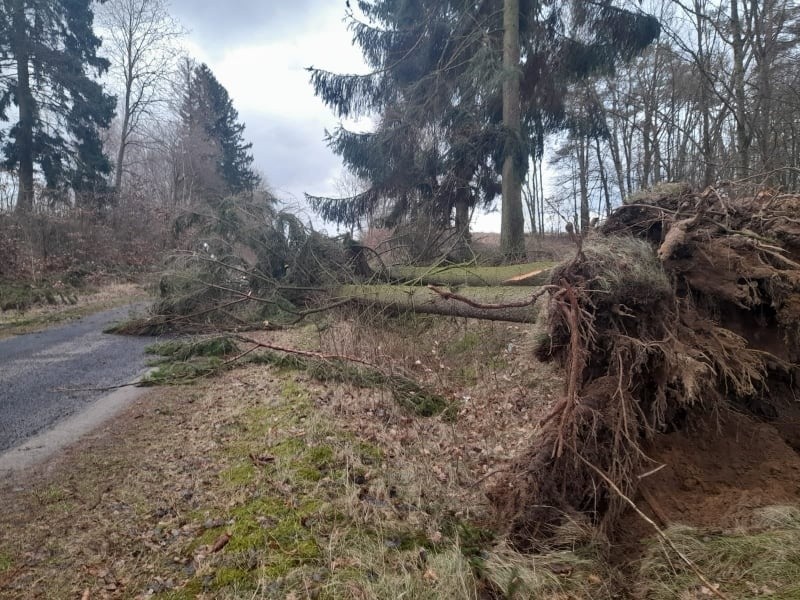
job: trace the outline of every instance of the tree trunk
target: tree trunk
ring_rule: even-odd
[[[737,175],[741,180],[749,175],[750,168],[749,149],[750,141],[747,124],[744,55],[744,41],[738,5],[739,0],[731,0],[731,30],[733,57],[733,66],[732,83],[735,99],[735,111],[737,150]]]
[[[372,286],[346,285],[338,288],[338,296],[361,305],[399,312],[410,312],[521,323],[532,323],[536,321],[536,311],[533,305],[521,307],[487,308],[477,308],[458,300],[444,298],[426,287],[389,285]],[[503,304],[524,302],[532,298],[539,288],[523,287],[493,287],[491,288],[470,288],[462,294],[479,304]]]
[[[130,122],[130,96],[131,92],[130,85],[127,85],[123,110],[123,119],[121,128],[120,141],[115,168],[115,177],[114,186],[117,197],[121,196],[122,188],[122,184],[123,168],[126,149],[128,141]]]
[[[524,264],[508,265],[500,267],[491,267],[452,265],[440,267],[423,267],[401,266],[389,268],[385,275],[390,281],[403,281],[415,284],[451,286],[475,286],[479,287],[502,286],[523,286],[542,285],[548,281],[554,264],[549,262],[537,262]]]
[[[468,193],[467,188],[457,190],[458,195],[454,203],[455,215],[455,226],[457,238],[456,245],[451,253],[452,257],[458,261],[468,261],[471,255],[470,250],[470,211]]]
[[[15,211],[20,214],[29,214],[33,211],[34,191],[33,137],[35,102],[30,89],[29,72],[29,55],[27,33],[27,19],[25,15],[25,0],[14,0],[13,7],[13,24],[14,30],[13,41],[17,67],[17,86],[16,95],[19,113],[19,124],[14,135],[16,150],[18,157],[18,170],[19,184],[17,201]]]
[[[503,121],[507,136],[502,174],[502,203],[501,248],[503,255],[509,260],[519,260],[525,258],[524,223],[521,192],[522,183],[519,166],[519,160],[521,137],[520,56],[519,27],[519,0],[504,0],[504,38],[503,69],[504,73],[503,92]]]
[[[588,186],[589,172],[588,155],[588,142],[585,136],[581,134],[576,137],[576,145],[580,199],[580,203],[579,207],[580,213],[580,231],[584,232],[588,230],[590,222],[589,191]],[[576,223],[576,229],[579,223]]]
[[[610,216],[612,209],[612,205],[608,181],[603,159],[601,152],[600,139],[599,137],[595,137],[595,148],[601,182],[604,196],[606,216]]]

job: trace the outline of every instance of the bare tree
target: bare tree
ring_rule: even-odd
[[[167,0],[107,0],[99,17],[101,25],[106,31],[105,50],[112,65],[111,73],[120,89],[119,111],[121,126],[115,168],[115,187],[117,194],[121,193],[126,153],[144,127],[147,120],[155,118],[159,110],[166,103],[170,82],[179,53],[178,42],[185,32],[169,14]]]

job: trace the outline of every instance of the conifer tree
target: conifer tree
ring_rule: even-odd
[[[253,169],[252,144],[244,141],[244,124],[239,122],[239,116],[227,91],[219,82],[207,65],[203,64],[194,68],[187,83],[181,110],[181,118],[187,131],[203,138],[209,143],[218,175],[223,183],[222,194],[234,194],[256,190],[260,182],[260,177]]]
[[[393,216],[407,214],[422,203],[428,212],[449,220],[459,190],[470,206],[495,202],[503,164],[513,165],[511,187],[520,187],[530,158],[541,156],[545,134],[564,126],[564,99],[571,83],[592,73],[610,72],[618,61],[634,56],[659,34],[658,22],[652,17],[615,6],[613,0],[558,2],[554,0],[520,0],[510,16],[519,12],[519,64],[503,67],[504,1],[464,2],[460,0],[360,0],[356,3],[363,19],[348,11],[354,43],[359,45],[372,72],[366,75],[343,75],[311,68],[311,81],[316,93],[341,118],[378,114],[380,125],[374,132],[355,134],[341,127],[327,137],[330,145],[353,171],[373,184],[369,190],[353,198],[309,198],[326,219],[349,224],[373,213],[387,199],[394,204]],[[519,105],[519,127],[507,127],[503,121],[503,88],[510,78],[519,80],[519,99],[510,99]],[[512,237],[505,233],[507,255],[515,259],[521,252],[521,199],[519,194],[514,195],[520,206],[503,225],[515,227]],[[505,58],[515,60],[515,52]]]
[[[23,214],[33,209],[35,165],[39,166],[49,188],[69,186],[80,192],[99,189],[110,171],[110,164],[103,152],[98,130],[107,127],[113,115],[114,101],[94,78],[108,69],[108,62],[97,55],[100,39],[93,33],[93,13],[90,0],[0,0],[0,91],[0,119],[6,120],[11,105],[16,106],[17,120],[11,126],[2,148],[4,166],[17,172],[19,183],[16,210]]]

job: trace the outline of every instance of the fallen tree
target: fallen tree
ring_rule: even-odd
[[[387,269],[383,275],[387,279],[409,284],[471,286],[479,287],[490,286],[534,286],[544,284],[549,278],[549,274],[555,263],[541,262],[492,267],[476,265],[446,265],[429,267],[409,266],[396,266]]]
[[[800,385],[800,237],[800,197],[770,191],[738,197],[710,189],[696,194],[685,188],[677,193],[644,199],[621,207],[579,250],[575,258],[553,271],[544,328],[547,334],[536,352],[541,359],[557,361],[565,367],[565,393],[540,424],[530,449],[512,461],[508,471],[489,493],[500,519],[517,545],[529,547],[552,535],[565,520],[588,518],[606,532],[612,532],[639,484],[639,475],[653,468],[644,449],[661,433],[685,429],[707,421],[702,414],[724,415],[729,410],[743,411],[767,419],[777,419],[787,411],[795,411]]]
[[[423,287],[419,286],[383,284],[385,285],[346,285],[338,287],[336,295],[337,299],[383,311],[398,313],[410,312],[522,323],[532,323],[536,321],[535,301],[542,292],[542,288],[529,288],[504,286],[490,287],[475,287],[465,288],[458,294],[432,286]],[[453,302],[452,298],[458,298],[458,302]]]

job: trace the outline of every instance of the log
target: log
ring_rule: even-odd
[[[337,295],[344,300],[349,300],[360,305],[392,310],[398,312],[411,312],[520,323],[533,323],[536,319],[536,312],[532,302],[527,306],[492,308],[481,308],[453,299],[446,299],[431,289],[425,287],[406,285],[346,285],[338,288]],[[459,294],[479,304],[506,304],[521,303],[533,298],[538,288],[530,288],[515,286],[498,286],[496,287],[473,287],[460,289]]]
[[[496,267],[453,265],[434,267],[421,267],[403,266],[393,267],[388,270],[388,279],[398,281],[414,284],[431,285],[498,286],[533,286],[545,284],[555,263],[549,262],[538,262]]]

